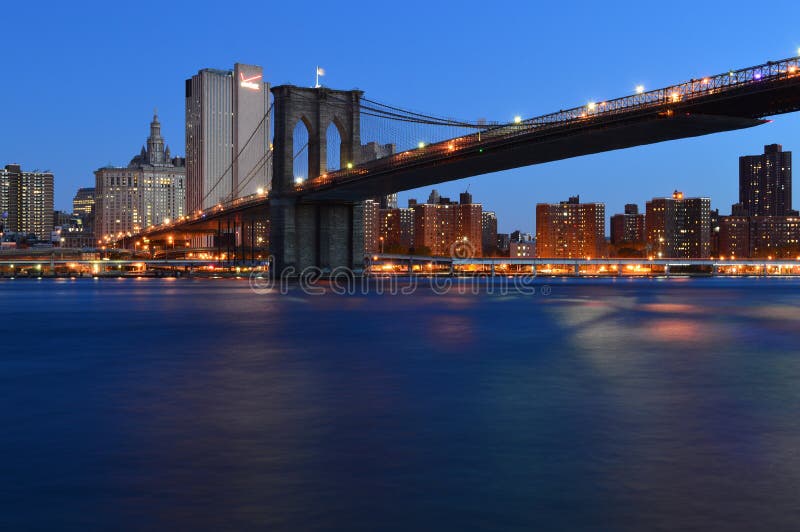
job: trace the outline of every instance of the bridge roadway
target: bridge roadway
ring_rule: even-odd
[[[391,193],[502,170],[642,145],[752,127],[767,122],[764,117],[800,110],[800,58],[796,57],[698,79],[643,93],[577,107],[402,152],[366,163],[323,174],[295,186],[293,190],[280,192],[283,198],[295,198],[298,203],[354,202]],[[269,214],[269,193],[265,192],[221,204],[170,223],[148,228],[140,236],[155,238],[176,232],[197,233],[217,231],[221,220],[240,220]]]

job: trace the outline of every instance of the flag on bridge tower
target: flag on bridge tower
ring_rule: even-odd
[[[316,69],[316,79],[315,88],[317,88],[321,87],[320,83],[319,82],[319,77],[325,75],[325,70],[321,67],[317,66]]]

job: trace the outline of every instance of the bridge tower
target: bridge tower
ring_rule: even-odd
[[[359,273],[363,267],[364,249],[363,204],[359,202],[330,202],[306,203],[295,194],[294,157],[300,146],[294,146],[293,137],[295,127],[302,121],[308,131],[308,180],[317,179],[327,171],[327,130],[332,122],[338,130],[341,138],[340,163],[342,167],[354,162],[361,144],[360,133],[360,101],[363,91],[342,91],[325,88],[306,88],[284,85],[271,88],[274,99],[273,175],[270,196],[270,248],[274,261],[274,272],[279,275],[288,268],[294,268],[295,276],[308,267],[318,267],[325,271],[345,266]]]

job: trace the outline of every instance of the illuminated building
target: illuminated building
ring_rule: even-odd
[[[78,217],[82,231],[93,234],[95,201],[95,188],[80,188],[77,192],[73,199],[73,214]]]
[[[675,191],[671,198],[655,198],[646,203],[645,225],[647,237],[647,246],[651,255],[657,258],[709,258],[711,251],[710,205],[710,198],[685,198],[683,192]]]
[[[784,152],[780,144],[766,145],[762,155],[739,157],[739,202],[731,207],[732,215],[720,218],[719,251],[720,256],[734,256],[744,258],[775,258],[796,257],[800,251],[800,217],[792,207],[792,196],[791,152]]]
[[[509,247],[509,258],[535,258],[535,242],[515,242],[511,241]]]
[[[792,258],[800,256],[800,216],[758,216],[750,218],[750,257],[764,258],[768,257],[779,258]]]
[[[364,202],[364,238],[365,252],[369,254],[379,253],[380,249],[379,241],[380,227],[380,202],[373,199],[369,199]]]
[[[556,204],[536,204],[536,256],[544,258],[596,258],[605,256],[605,207],[603,203],[581,203],[578,195]]]
[[[145,148],[124,167],[110,166],[98,169],[95,173],[95,222],[94,233],[98,241],[130,232],[134,233],[153,225],[161,224],[165,219],[173,220],[185,215],[186,193],[185,161],[181,158],[170,158],[170,151],[160,134],[160,124],[156,115],[150,125],[150,134]]]
[[[414,247],[418,252],[422,250],[436,256],[449,256],[478,257],[482,256],[482,204],[472,203],[472,196],[467,193],[461,194],[460,199],[466,203],[451,202],[449,198],[441,197],[434,188],[426,204],[418,204],[413,207],[414,215]]]
[[[267,111],[269,107],[269,84],[263,81],[263,69],[259,66],[236,63],[232,71],[204,69],[185,81],[185,128],[188,212],[194,212],[241,197],[257,193],[258,189],[268,190],[270,183],[269,138],[270,126]]]
[[[615,214],[610,218],[611,242],[613,245],[618,246],[625,244],[644,245],[645,240],[644,219],[644,215],[638,212],[638,206],[635,204],[625,204],[624,214]]]
[[[413,222],[413,209],[388,208],[379,210],[380,221],[379,240],[379,248],[381,252],[392,253],[407,253],[413,246]]]
[[[750,216],[785,216],[798,215],[792,209],[792,189],[791,152],[784,152],[779,144],[766,145],[763,154],[752,156],[743,156],[739,158],[739,202],[744,213]]]
[[[53,227],[53,200],[54,177],[52,173],[36,171],[30,172],[23,171],[19,164],[10,164],[0,171],[0,214],[2,218],[3,232],[34,234],[39,240],[49,240]]]
[[[498,236],[497,229],[497,217],[495,212],[491,211],[483,211],[481,217],[482,239],[482,251],[484,256],[492,256],[496,254],[497,250],[497,240]]]
[[[507,233],[497,233],[497,242],[496,246],[498,256],[508,256],[510,247],[510,235]]]
[[[363,210],[364,230],[364,243],[365,253],[372,254],[380,252],[382,247],[380,242],[381,230],[381,209],[397,208],[397,194],[393,193],[380,198],[372,198],[365,201]],[[394,144],[388,144],[382,145],[375,142],[370,142],[361,146],[355,157],[358,164],[388,156],[394,153],[395,148]],[[385,242],[382,248],[386,249]]]
[[[9,195],[10,181],[10,172],[4,168],[0,168],[0,234],[7,230],[6,226],[8,225]]]
[[[534,242],[535,238],[533,234],[521,232],[520,230],[514,230],[510,235],[510,242]]]
[[[73,199],[73,213],[85,218],[93,215],[95,203],[95,188],[79,188]]]
[[[749,217],[745,216],[724,216],[719,218],[719,249],[718,254],[722,257],[733,257],[746,258],[750,257],[750,224]]]
[[[645,215],[638,213],[638,206],[635,204],[625,204],[624,214],[616,214],[610,217],[610,231],[611,235],[610,240],[614,255],[618,257],[637,257],[643,255],[646,242],[645,233]]]
[[[483,234],[482,225],[483,221],[482,212],[482,205],[473,203],[471,194],[464,192],[459,195],[459,202],[456,206],[456,232],[455,239],[469,242],[469,256],[474,257],[479,257],[483,256],[482,244],[483,240]]]

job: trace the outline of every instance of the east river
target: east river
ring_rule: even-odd
[[[800,279],[672,279],[536,279],[533,294],[490,289],[437,291],[422,282],[412,294],[307,294],[293,286],[285,295],[269,290],[253,291],[247,280],[104,279],[0,280],[0,530],[458,530],[797,530],[800,518]]]

